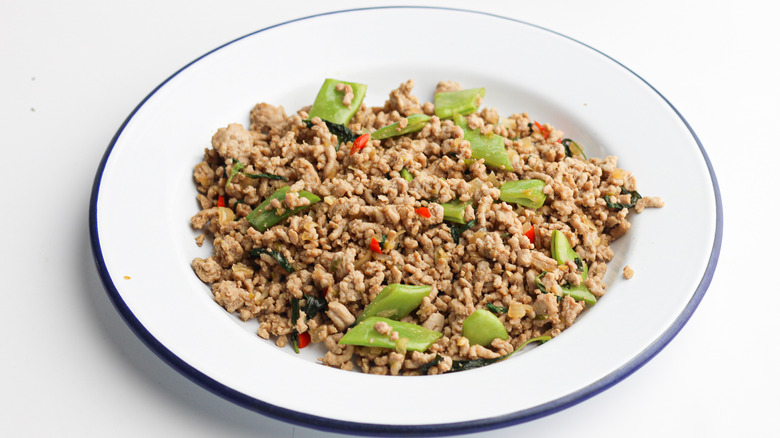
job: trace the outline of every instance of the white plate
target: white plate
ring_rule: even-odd
[[[258,31],[211,51],[174,74],[144,99],[120,128],[100,164],[93,191],[90,222],[95,259],[109,295],[128,324],[164,360],[199,384],[239,404],[277,418],[322,429],[365,434],[439,434],[472,432],[521,422],[558,411],[610,387],[650,359],[681,329],[703,296],[715,268],[721,240],[722,214],[716,179],[701,144],[679,113],[649,84],[611,58],[570,38],[523,22],[476,12],[431,8],[374,8],[337,12],[299,19]],[[525,111],[538,121],[551,123],[582,144],[589,156],[618,155],[620,165],[636,174],[641,194],[662,197],[667,207],[633,216],[633,227],[614,247],[616,255],[608,270],[608,294],[557,339],[503,362],[471,371],[434,376],[394,377],[345,372],[318,364],[310,347],[299,357],[255,336],[252,324],[241,322],[218,306],[190,268],[191,258],[209,253],[209,248],[196,248],[188,219],[198,211],[191,174],[215,130],[232,122],[248,123],[248,112],[257,101],[284,105],[288,113],[310,103],[326,76],[369,84],[366,104],[381,105],[390,91],[411,77],[416,82],[415,94],[428,101],[438,80],[455,79],[467,87],[486,87],[485,106],[496,107],[502,115]],[[637,271],[629,282],[618,275],[626,263]]]

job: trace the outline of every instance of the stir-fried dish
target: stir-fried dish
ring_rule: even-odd
[[[640,196],[633,174],[617,166],[617,157],[588,158],[580,144],[549,124],[542,123],[523,113],[504,115],[483,106],[484,88],[463,89],[457,82],[439,82],[431,101],[423,102],[413,94],[411,79],[392,92],[382,107],[364,105],[367,85],[328,78],[311,104],[288,116],[282,107],[261,102],[251,110],[249,128],[234,123],[218,130],[194,173],[201,210],[190,220],[193,228],[205,231],[196,240],[201,246],[207,236],[213,245],[213,255],[192,260],[193,271],[210,288],[217,303],[244,320],[259,320],[258,336],[295,351],[321,343],[323,365],[378,374],[433,374],[471,369],[502,360],[531,343],[548,341],[573,324],[578,315],[605,295],[604,277],[613,252],[608,245],[629,230],[628,212],[664,205],[659,198]]]

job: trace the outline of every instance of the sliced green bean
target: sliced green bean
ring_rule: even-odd
[[[309,112],[309,119],[316,117],[337,124],[346,124],[354,115],[360,107],[366,93],[367,85],[335,79],[326,79],[323,84]],[[346,91],[339,91],[337,88],[338,84],[349,85],[352,89],[354,96],[348,106],[343,103]]]
[[[570,243],[564,234],[558,230],[553,230],[551,237],[551,251],[553,258],[557,261],[559,265],[565,264],[570,261],[573,261],[582,272],[582,276],[583,280],[587,279],[588,270],[588,266],[582,259],[573,249]]]
[[[453,119],[454,123],[462,128],[464,132],[464,139],[469,141],[472,153],[470,158],[473,160],[483,159],[486,165],[497,169],[510,171],[514,170],[511,164],[504,142],[504,137],[492,132],[486,135],[481,134],[480,129],[473,129],[469,128],[466,118],[459,114],[454,114]]]
[[[503,340],[508,338],[508,334],[502,322],[494,314],[487,310],[483,309],[477,309],[462,322],[462,332],[464,337],[468,338],[471,345],[476,345],[489,346],[494,339],[498,338]]]
[[[298,191],[298,196],[306,198],[310,201],[309,205],[297,207],[292,209],[284,209],[281,212],[270,206],[271,201],[275,199],[282,201],[291,187],[283,186],[275,191],[275,192],[259,205],[246,217],[247,221],[255,228],[260,231],[264,231],[282,221],[290,216],[308,208],[321,200],[318,196],[303,190]]]
[[[392,284],[387,286],[367,305],[362,313],[357,320],[359,322],[373,316],[378,316],[398,320],[406,316],[420,305],[425,297],[431,292],[431,286],[425,285],[414,285]]]
[[[419,131],[423,129],[427,125],[431,118],[430,116],[423,114],[413,114],[406,117],[408,123],[404,128],[400,128],[399,121],[383,127],[371,133],[371,138],[379,140],[402,135]]]
[[[594,294],[586,287],[584,283],[582,283],[578,286],[561,286],[564,295],[569,295],[577,301],[585,301],[587,305],[592,305],[596,304],[597,300]]]
[[[405,168],[403,168],[400,173],[401,177],[409,182],[412,182],[414,178],[414,177],[410,171]]]
[[[469,204],[469,203],[457,201],[451,201],[449,202],[440,204],[443,208],[444,212],[443,213],[445,221],[461,224],[466,224],[464,217],[465,211]]]
[[[500,200],[505,202],[518,204],[528,208],[537,209],[543,206],[547,196],[542,192],[545,185],[544,181],[536,179],[527,180],[507,181],[501,187]]]
[[[456,114],[461,114],[465,115],[475,112],[479,108],[481,101],[485,94],[485,88],[476,88],[472,89],[438,93],[434,95],[435,115],[441,119],[451,118]]]
[[[582,259],[573,249],[569,241],[561,231],[557,230],[553,230],[551,237],[551,252],[554,259],[560,264],[565,264],[572,260],[582,272],[581,276],[583,281],[580,285],[576,286],[568,284],[561,287],[563,294],[568,295],[578,301],[584,301],[589,305],[595,305],[597,300],[594,294],[585,286],[584,282],[587,278],[588,274],[588,266]]]
[[[427,329],[417,324],[407,323],[377,316],[372,316],[364,320],[351,329],[340,339],[339,344],[346,345],[354,345],[370,347],[378,347],[395,349],[402,346],[406,350],[424,352],[434,343],[442,337],[442,333]],[[390,326],[393,332],[398,332],[398,338],[394,340],[389,334],[381,334],[373,328],[379,322],[384,322]]]

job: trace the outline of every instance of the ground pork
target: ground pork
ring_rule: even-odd
[[[419,132],[367,142],[363,149],[352,150],[353,140],[338,137],[320,117],[307,121],[309,106],[287,115],[283,107],[260,102],[251,110],[249,129],[235,123],[219,129],[192,172],[201,210],[190,219],[191,227],[200,231],[198,246],[208,238],[214,249],[212,257],[194,259],[190,265],[199,279],[210,286],[215,302],[244,320],[255,318],[259,321],[258,335],[284,348],[295,333],[308,333],[315,348],[325,349],[320,362],[328,366],[370,373],[396,375],[446,372],[464,361],[495,359],[510,353],[532,337],[555,336],[574,323],[587,306],[566,293],[567,287],[586,287],[598,299],[606,293],[605,273],[614,254],[609,243],[630,231],[629,212],[664,206],[660,197],[641,197],[630,207],[637,182],[631,173],[619,167],[616,156],[586,158],[572,150],[561,131],[548,124],[536,124],[526,112],[503,117],[492,107],[467,115],[468,126],[486,135],[502,135],[514,171],[499,171],[472,157],[472,147],[460,125],[435,116],[435,105],[412,94],[414,82],[409,80],[390,92],[384,105],[372,108],[363,103],[346,126],[355,132],[371,132],[395,122],[401,128],[408,126],[410,115],[424,113],[432,118]],[[403,320],[443,334],[426,352],[343,345],[338,342],[354,326],[360,313],[389,284],[430,285],[431,293]],[[462,332],[463,321],[477,309],[493,309],[509,334],[507,339],[496,339],[487,346],[472,345]],[[501,187],[506,181],[541,179],[546,201],[537,209],[503,201]],[[265,230],[254,229],[248,218],[259,204],[282,186],[291,186],[285,196],[270,202],[270,210],[298,212]],[[552,231],[562,232],[588,269],[586,279],[575,261],[559,265],[550,250]],[[341,82],[336,88],[345,108],[355,103],[353,86]],[[449,221],[445,207],[459,201],[463,207],[462,224]],[[399,333],[384,321],[373,325],[374,330],[402,344]],[[458,82],[441,81],[434,93],[462,90]],[[304,190],[321,198],[317,203],[299,195]],[[630,279],[634,271],[626,265],[622,275]],[[614,209],[615,202],[630,206]]]

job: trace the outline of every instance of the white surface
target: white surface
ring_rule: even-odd
[[[301,20],[247,37],[209,55],[173,77],[136,111],[116,142],[101,180],[97,215],[102,255],[119,294],[134,316],[166,348],[209,377],[241,393],[273,405],[328,419],[386,425],[424,425],[466,422],[516,414],[588,389],[632,362],[667,332],[686,307],[705,273],[715,238],[715,193],[698,144],[673,109],[640,79],[607,57],[550,31],[487,15],[437,9],[424,10],[408,8],[352,11]],[[369,84],[365,103],[381,107],[390,91],[411,76],[416,81],[415,94],[428,101],[438,80],[457,79],[466,87],[484,86],[488,92],[482,106],[498,108],[499,113],[528,112],[532,117],[566,129],[566,136],[576,138],[591,156],[619,155],[621,166],[636,174],[643,194],[663,197],[667,207],[634,217],[630,234],[613,247],[617,256],[607,281],[610,293],[560,337],[531,354],[476,371],[425,378],[396,378],[346,373],[319,365],[316,360],[325,350],[314,346],[299,356],[256,338],[257,323],[238,323],[214,303],[210,290],[197,279],[188,264],[195,257],[210,254],[211,248],[197,248],[193,239],[199,234],[185,225],[198,210],[190,175],[212,133],[232,120],[247,124],[247,111],[258,99],[284,105],[290,112],[312,101],[324,77],[340,77]],[[424,44],[407,48],[401,53],[374,52],[373,47],[394,45],[393,36],[379,36],[350,44],[357,57],[344,54],[334,63],[330,47],[352,37],[351,23],[360,22],[383,35],[392,35],[395,21],[419,30],[417,37],[428,41],[456,26],[469,26],[474,32],[494,35],[491,53],[511,52],[515,41],[533,41],[524,58],[506,59],[499,70],[460,64],[459,56],[482,50],[482,41],[470,40],[440,47],[434,55]],[[660,289],[651,274],[628,281],[616,277],[627,261],[647,273],[663,273],[677,280]],[[523,391],[485,391],[484,382],[513,382],[523,375]],[[323,35],[305,59],[297,49],[308,42],[307,32]],[[255,55],[271,48],[277,50],[275,70]],[[144,206],[152,197],[165,207],[153,215]],[[328,404],[317,397],[299,397],[303,393],[330,394]],[[655,170],[663,166],[677,177],[669,179]],[[676,233],[685,234],[687,245],[681,249]],[[706,216],[693,223],[684,220],[698,213]],[[540,368],[556,379],[537,378]],[[439,400],[463,400],[456,408]],[[616,326],[626,335],[614,336]],[[155,177],[137,179],[139,173]]]
[[[234,405],[198,387],[163,363],[135,337],[113,309],[96,275],[87,234],[87,205],[95,170],[108,142],[135,105],[170,74],[206,51],[253,30],[314,13],[387,2],[297,2],[286,6],[255,3],[169,2],[79,3],[33,2],[0,4],[0,128],[2,132],[3,224],[7,234],[2,251],[2,279],[6,299],[0,314],[3,352],[0,436],[220,436],[305,437],[335,436],[272,420]],[[772,237],[775,191],[771,183],[778,152],[774,127],[780,117],[780,87],[776,79],[778,38],[773,29],[778,8],[758,1],[723,8],[707,2],[653,2],[640,6],[618,1],[534,3],[480,2],[478,9],[527,21],[569,35],[619,60],[653,85],[681,111],[701,139],[717,172],[724,200],[725,224],[722,257],[710,290],[686,327],[655,359],[611,389],[565,411],[514,427],[472,435],[484,437],[537,436],[541,435],[619,437],[763,435],[780,429],[778,396],[780,352],[775,338],[780,322],[771,311],[778,288],[773,280],[755,275],[756,269],[773,269],[772,257],[762,257],[761,231]],[[471,3],[451,1],[448,6],[475,8]],[[675,279],[657,278],[659,288]],[[150,199],[146,209],[163,208]]]

